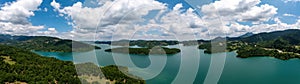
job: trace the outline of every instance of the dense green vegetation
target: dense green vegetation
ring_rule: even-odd
[[[90,76],[99,76],[100,78],[104,78],[105,75],[105,78],[111,81],[115,81],[115,84],[145,84],[145,81],[140,78],[135,76],[128,73],[128,71],[127,67],[126,67],[111,65],[103,67],[100,68],[92,63],[86,63],[82,64],[76,64],[77,69],[79,73],[79,75],[83,75],[90,74]],[[80,79],[84,81],[86,80],[84,79]],[[124,72],[126,73],[124,75],[123,71]],[[102,70],[103,74],[101,72]],[[123,72],[121,72],[122,70]]]
[[[204,49],[204,53],[208,53],[209,54],[223,52],[232,51],[228,49],[227,48],[226,43],[220,42],[222,43],[207,43],[201,44],[197,47],[200,49]]]
[[[86,51],[94,49],[101,49],[100,47],[94,46],[80,42],[69,40],[65,40],[53,37],[39,36],[16,36],[4,35],[0,35],[0,44],[3,44],[13,46],[20,48],[26,49],[29,50],[45,51],[56,52],[69,52],[76,51],[74,52],[82,51]]]
[[[268,56],[270,56],[283,60],[287,60],[293,58],[300,58],[300,55],[296,53],[289,52],[283,53],[285,52],[279,52],[276,50],[270,50],[259,47],[255,47],[247,46],[248,47],[243,47],[241,48],[237,51],[238,55],[237,57],[245,58],[252,57]]]
[[[162,46],[175,45],[179,43],[178,41],[148,41],[142,40],[138,40],[136,41],[130,41],[130,46],[132,46],[136,45],[142,47],[147,47],[151,48],[157,46]]]
[[[262,56],[269,56],[273,54],[278,53],[276,50],[266,50],[262,48],[258,47],[244,46],[240,48],[239,48],[237,52],[238,54],[237,58],[238,57],[245,58],[249,57]]]
[[[244,42],[253,43],[257,43],[265,41],[269,41],[278,39],[279,38],[283,38],[283,39],[291,42],[291,44],[299,44],[300,40],[300,38],[298,38],[300,35],[300,30],[296,29],[289,29],[291,30],[278,31],[266,33],[263,33],[255,34],[249,37],[245,38],[242,38],[238,39]]]
[[[230,51],[237,50],[238,55],[237,57],[247,58],[248,57],[267,56],[271,56],[279,59],[286,60],[293,58],[300,58],[300,47],[299,49],[300,41],[300,30],[296,30],[292,29],[292,30],[279,31],[267,33],[254,34],[254,35],[244,37],[228,38],[228,41],[225,43],[227,44],[226,51]],[[220,45],[213,43],[207,42],[199,45],[199,49],[205,49],[205,53],[211,53],[212,49],[211,50],[212,46],[210,45],[214,45],[214,47],[218,47]],[[218,51],[219,48],[214,48],[216,52],[225,52],[224,49],[220,49],[224,51]]]
[[[145,55],[149,55],[151,50],[154,50],[150,53],[153,54],[175,54],[180,52],[180,49],[172,48],[166,48],[164,47],[160,48],[154,47],[153,49],[149,48],[132,48],[126,47],[122,47],[120,48],[116,48],[104,50],[107,52],[111,52],[122,53],[137,54]],[[161,50],[162,49],[164,50]]]
[[[296,47],[299,45],[300,45],[300,37],[299,39],[300,34],[300,30],[290,29],[292,30],[278,31],[274,32],[257,34],[246,38],[241,39],[241,41],[249,43],[249,46],[253,48],[254,49],[247,50],[247,49],[243,48],[244,49],[239,49],[240,52],[237,53],[246,57],[251,57],[248,55],[256,56],[253,53],[262,53],[266,56],[271,56],[280,59],[285,60],[293,58],[300,58],[300,49]],[[248,51],[248,53],[245,51],[245,53],[244,50],[246,50]],[[257,49],[255,48],[259,48],[259,50]],[[250,53],[249,52],[254,52],[251,54],[252,53]]]
[[[163,41],[148,40],[122,40],[118,41],[111,41],[113,42],[105,41],[97,41],[94,43],[103,44],[109,44],[113,45],[128,46],[134,46],[136,45],[142,47],[147,47],[151,48],[157,46],[162,46],[175,45],[179,43],[178,41],[165,41],[161,40]]]
[[[145,84],[145,81],[140,78],[137,77],[132,75],[129,77],[130,76],[126,76],[131,74],[127,73],[127,75],[125,75],[125,74],[120,71],[119,72],[118,66],[113,65],[109,65],[111,66],[107,66],[102,68],[101,69],[107,79],[114,80],[116,80],[116,84]],[[130,78],[133,77],[135,78]],[[128,69],[127,71],[128,72]]]
[[[0,45],[0,73],[0,83],[3,83],[2,84],[6,82],[12,83],[18,81],[24,82],[32,84],[33,83],[44,83],[42,84],[49,83],[54,83],[56,82],[62,84],[62,83],[66,83],[77,84],[81,81],[77,78],[75,68],[72,62],[62,61],[58,60],[54,58],[49,58],[40,56],[27,50],[19,49],[13,47],[2,45]],[[8,57],[10,62],[15,62],[12,64],[10,63],[6,61],[4,61],[8,59]]]
[[[85,64],[80,64],[76,65],[77,67],[78,72],[82,72],[77,74],[75,67],[73,63],[69,61],[61,61],[57,59],[53,58],[43,57],[29,51],[28,50],[20,49],[13,47],[4,45],[0,45],[0,84],[7,83],[23,82],[31,84],[33,83],[44,84],[50,83],[67,84],[65,83],[72,84],[77,84],[81,83],[80,80],[84,81],[86,79],[82,79],[78,78],[78,76],[83,75],[93,75],[102,76],[98,73],[100,73],[99,67],[95,65],[90,67],[91,66],[85,67],[80,65],[84,65]],[[104,67],[101,68],[101,69],[107,79],[116,81],[116,83],[120,84],[124,83],[128,84],[143,84],[146,82],[140,79],[142,78],[134,79],[129,77],[125,75],[119,71],[116,66],[112,65]],[[123,82],[123,80],[126,80],[126,82]],[[89,70],[93,70],[94,71],[89,71]],[[128,69],[126,68],[124,67],[124,69]]]

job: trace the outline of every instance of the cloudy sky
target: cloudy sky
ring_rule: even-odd
[[[150,39],[167,40],[165,39],[175,40],[210,39],[221,36],[222,37],[228,36],[233,37],[242,35],[248,32],[258,33],[263,32],[267,32],[290,29],[300,29],[300,0],[0,0],[0,34],[24,35],[33,36],[53,36],[67,39],[82,40],[109,40],[132,39]]]

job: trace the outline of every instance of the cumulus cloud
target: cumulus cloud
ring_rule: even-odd
[[[0,29],[2,34],[7,34],[22,35],[29,35],[35,33],[35,32],[44,28],[43,26],[33,26],[29,24],[24,25],[22,24],[16,24],[8,22],[0,22]]]
[[[234,21],[236,20],[241,22],[245,22],[249,21],[259,23],[257,22],[262,22],[267,21],[273,16],[276,14],[277,14],[277,8],[273,6],[266,4],[260,5],[258,4],[262,1],[258,0],[221,0],[219,1],[215,1],[215,2],[201,7],[201,11],[205,14],[204,18],[222,18],[222,20],[227,21]]]
[[[200,7],[203,14],[202,21],[206,22],[206,26],[208,29],[209,35],[213,38],[221,36],[222,37],[227,36],[231,37],[235,37],[243,34],[249,32],[266,32],[274,30],[278,30],[277,29],[273,29],[279,25],[277,24],[265,24],[263,23],[273,19],[277,13],[277,8],[271,5],[267,4],[261,4],[261,0],[219,0],[221,1],[216,1],[212,3],[204,5]],[[243,24],[240,23],[245,22],[249,23],[247,25]]]
[[[29,36],[36,35],[45,35],[49,36],[51,34],[57,33],[57,31],[53,28],[48,29],[50,30],[42,31],[42,30],[46,28],[43,26],[33,26],[28,20],[30,17],[35,15],[34,12],[39,10],[39,8],[38,8],[42,2],[42,0],[18,0],[14,2],[9,2],[4,4],[0,11],[0,33],[3,34],[22,35],[31,35]]]
[[[294,24],[287,24],[281,21],[276,15],[278,9],[272,5],[266,4],[261,4],[261,0],[222,0],[199,6],[202,17],[195,13],[195,8],[184,8],[180,2],[173,7],[168,9],[167,4],[152,0],[95,0],[89,3],[97,5],[90,6],[86,3],[78,2],[70,6],[63,7],[57,2],[53,0],[50,4],[59,15],[67,19],[69,25],[73,26],[73,30],[66,32],[59,32],[54,28],[47,28],[44,26],[33,26],[27,19],[35,15],[33,11],[47,11],[48,9],[41,10],[38,8],[42,1],[43,0],[18,0],[10,3],[6,3],[1,7],[0,14],[0,33],[4,34],[27,35],[32,35],[55,36],[63,38],[79,40],[112,40],[110,39],[118,40],[126,38],[133,39],[175,39],[180,40],[203,39],[212,39],[219,36],[223,37],[228,36],[232,37],[241,35],[248,32],[255,32],[253,33],[266,32],[288,29],[297,29],[300,25],[300,19]],[[151,11],[158,11],[158,13],[154,15],[154,18],[146,18]],[[280,16],[291,17],[300,17],[295,15],[286,13]],[[274,20],[275,24],[265,24],[265,22],[269,21]],[[244,22],[249,24],[240,24]]]
[[[142,17],[146,15],[151,11],[154,10],[161,10],[166,9],[166,8],[165,4],[152,0],[119,0],[115,1],[113,0],[109,0],[105,2],[101,2],[101,3],[102,4],[97,7],[86,7],[80,2],[75,3],[71,6],[60,8],[58,7],[60,7],[59,3],[55,2],[56,1],[51,2],[51,4],[58,12],[67,16],[67,18],[72,19],[73,29],[74,30],[70,33],[73,34],[77,34],[77,36],[83,36],[86,38],[90,38],[93,34],[91,33],[97,32],[98,34],[102,34],[104,30],[106,34],[110,34],[115,32],[114,27],[115,29],[117,25],[119,30],[122,28],[129,28],[124,30],[130,30],[130,29],[129,26],[132,26],[139,22],[143,22],[145,19]]]
[[[28,20],[26,19],[30,17],[30,16],[34,16],[34,12],[32,11],[38,10],[38,6],[41,4],[42,0],[18,0],[18,1],[10,3],[6,3],[2,8],[1,6],[0,15],[0,21],[3,22],[10,22],[14,24],[29,24]]]
[[[102,0],[97,7],[86,7],[80,1],[70,6],[64,7],[60,7],[60,4],[54,1],[51,4],[58,12],[69,19],[71,19],[69,24],[73,24],[73,30],[69,32],[65,32],[63,37],[69,38],[90,39],[110,40],[113,38],[120,38],[147,39],[178,39],[182,40],[199,39],[212,39],[216,37],[234,36],[238,36],[248,32],[253,32],[255,33],[297,28],[299,25],[300,21],[294,24],[287,24],[282,22],[274,16],[277,14],[277,8],[268,4],[261,4],[261,0],[222,0],[213,2],[199,7],[200,11],[203,15],[202,17],[195,13],[195,9],[191,8],[184,9],[182,3],[179,3],[172,8],[168,9],[167,8],[166,4],[161,3],[154,0],[147,0],[143,1],[137,0],[120,0],[116,1],[112,0]],[[158,12],[155,17],[147,21],[144,17],[151,11],[158,10]],[[276,24],[265,24],[263,23],[271,20],[275,20]],[[247,25],[240,23],[247,22]],[[283,16],[291,16],[286,14]],[[157,29],[154,32],[153,29]]]
[[[276,14],[277,14],[277,8],[276,8],[273,6],[267,4],[263,4],[265,5],[262,5],[258,7],[257,6],[252,8],[250,8],[252,9],[244,13],[242,13],[238,21],[247,21],[258,22],[262,22],[270,20],[270,18]]]
[[[37,31],[36,35],[43,36],[53,36],[60,37],[56,35],[58,34],[58,32],[55,28],[49,28],[45,31]]]
[[[54,0],[49,4],[53,7],[55,8],[53,9],[59,9],[60,8],[60,4],[58,3]]]

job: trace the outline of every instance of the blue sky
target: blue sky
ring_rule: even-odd
[[[299,12],[300,4],[299,2],[292,2],[284,3],[284,1],[282,0],[262,0],[262,4],[269,4],[274,6],[278,8],[278,12],[277,16],[281,18],[280,19],[284,22],[291,24],[295,23],[297,20],[297,18],[288,16],[282,16],[285,14],[292,14],[298,16],[300,15],[300,10]]]
[[[27,10],[32,13],[33,11],[34,15],[29,15],[25,17],[30,24],[21,24],[25,27],[33,27],[40,26],[41,28],[37,29],[40,33],[36,35],[39,35],[44,33],[51,34],[47,31],[55,29],[55,33],[50,33],[56,35],[49,35],[59,37],[68,38],[68,34],[80,31],[75,29],[80,29],[80,27],[87,27],[82,23],[78,23],[80,21],[89,19],[80,19],[85,17],[78,17],[78,15],[70,14],[75,10],[65,10],[69,7],[73,7],[75,8],[74,4],[80,2],[82,5],[82,10],[84,10],[84,7],[93,9],[94,7],[95,11],[99,6],[99,10],[101,10],[100,5],[96,5],[89,0],[55,0],[57,4],[61,5],[57,9],[50,3],[54,3],[53,0],[43,0],[38,6],[36,10]],[[182,15],[181,19],[184,19],[181,21],[187,21],[190,26],[193,31],[200,31],[211,30],[209,34],[214,35],[211,31],[217,32],[217,30],[212,30],[211,26],[204,26],[199,24],[198,22],[204,21],[210,24],[212,20],[208,20],[207,17],[209,18],[214,17],[207,14],[212,11],[207,10],[206,12],[200,8],[204,8],[203,5],[207,5],[211,3],[227,3],[226,0],[221,1],[207,0],[156,0],[155,4],[160,5],[164,4],[167,10],[160,14],[159,11],[164,10],[163,7],[159,8],[149,8],[148,14],[141,14],[142,19],[146,20],[137,22],[135,21],[126,24],[136,24],[134,26],[142,26],[140,25],[152,26],[158,24],[157,26],[172,27],[172,28],[166,28],[169,32],[174,33],[187,34],[184,32],[180,32],[180,30],[172,29],[176,24],[171,24],[168,20],[172,19],[164,16],[177,17],[175,12],[179,12],[178,16]],[[218,16],[223,20],[219,22],[222,23],[219,27],[224,26],[228,26],[229,28],[224,30],[236,30],[234,31],[225,31],[228,32],[238,32],[232,35],[225,34],[231,36],[237,36],[247,32],[258,32],[261,30],[253,28],[259,27],[266,24],[271,25],[278,24],[282,24],[281,26],[289,27],[284,29],[294,28],[298,26],[297,23],[300,17],[300,12],[299,10],[300,6],[300,2],[296,0],[295,1],[291,0],[287,1],[283,0],[252,0],[260,3],[253,5],[251,8],[261,7],[257,10],[265,10],[260,6],[267,4],[271,11],[272,7],[277,8],[276,12],[268,15],[257,15],[245,14],[248,11],[243,12],[237,14],[243,15],[247,15],[250,17],[241,19],[238,15],[231,15],[225,14],[224,16],[220,15]],[[6,6],[8,7],[14,3],[23,0],[1,0],[0,3],[1,11],[4,11],[2,15],[10,13],[9,10],[2,9]],[[110,25],[99,29],[106,34],[108,32],[112,32],[115,30],[111,30],[107,29],[112,26]],[[152,33],[155,34],[160,31],[162,32],[163,30],[156,31],[155,29],[149,29],[146,34]],[[3,21],[3,24],[10,23],[15,23],[10,19],[4,19],[0,21]],[[259,21],[252,21],[253,17],[265,17],[267,18],[259,18]],[[200,19],[195,21],[192,19],[188,20],[184,18],[194,18],[194,16]],[[190,8],[194,9],[192,13],[187,13]],[[173,10],[177,7],[174,6],[179,6],[179,11]],[[222,5],[218,13],[222,14]],[[230,8],[238,9],[238,7],[227,6]],[[10,27],[15,27],[13,26],[4,26],[1,28]],[[15,34],[11,32],[7,33],[7,32],[3,34]],[[159,33],[158,36],[164,35],[163,33]],[[233,10],[229,10],[226,12],[234,12]],[[266,31],[271,29],[264,29],[261,31]],[[147,4],[151,7],[151,3],[144,3]],[[231,29],[231,27],[235,27],[238,29]],[[18,32],[18,27],[14,30]],[[107,23],[117,26],[110,22]],[[137,7],[136,10],[142,10]],[[4,31],[13,31],[7,29]],[[209,29],[201,29],[200,27],[205,28]],[[230,18],[235,16],[238,18]],[[101,1],[108,1],[106,0],[99,0]],[[100,25],[105,23],[99,23]],[[196,26],[198,28],[192,28]],[[64,34],[66,36],[60,36]],[[201,36],[196,38],[202,38]],[[274,29],[277,30],[282,30],[280,29]],[[175,16],[170,16],[174,14]],[[73,34],[69,36],[74,36]],[[101,36],[106,36],[105,34]],[[167,18],[167,20],[163,19]],[[194,25],[193,27],[190,25]],[[103,3],[105,2],[98,2]],[[203,17],[208,16],[205,18]],[[154,18],[159,17],[161,18]],[[252,20],[245,20],[250,19]],[[277,22],[280,21],[281,23]],[[223,10],[226,11],[226,9]]]
[[[54,11],[53,12],[53,7],[49,4],[53,1],[51,0],[43,0],[42,6],[38,7],[42,9],[47,8],[48,10],[47,12],[41,11],[37,11],[35,16],[29,18],[33,24],[34,25],[45,25],[48,27],[54,27],[58,29],[58,31],[68,31],[72,30],[72,26],[68,25],[67,23],[68,21],[63,17],[58,17],[58,13]],[[284,22],[291,24],[295,23],[298,19],[294,17],[287,16],[283,16],[283,14],[292,14],[298,16],[300,15],[300,12],[298,8],[300,8],[300,3],[298,2],[292,2],[284,3],[284,1],[282,0],[260,0],[262,1],[261,4],[269,4],[274,6],[278,8],[278,13],[276,16],[280,17],[280,19]],[[168,8],[172,9],[176,4],[181,3],[183,4],[183,8],[182,9],[186,10],[187,8],[191,8],[191,5],[189,5],[188,1],[196,1],[196,0],[187,0],[187,1],[183,0],[157,0],[157,1],[168,4]],[[86,1],[84,0],[56,0],[57,2],[61,4],[62,7],[70,6],[77,2],[81,2],[83,3]],[[0,4],[7,2],[16,1],[14,0],[5,0],[0,2],[2,3]],[[215,0],[202,0],[204,2],[212,2]],[[198,1],[197,2],[201,1],[201,0],[197,0]]]
[[[36,12],[36,16],[30,17],[30,19],[34,26],[35,25],[46,25],[48,27],[52,27],[57,28],[58,31],[63,32],[70,31],[72,30],[72,26],[70,25],[68,25],[68,20],[67,20],[63,17],[59,17],[57,12],[53,11],[54,10],[52,6],[49,4],[53,1],[51,0],[44,0],[41,6],[39,7],[42,9],[47,8],[48,10],[47,12],[43,11],[38,11]],[[169,8],[172,9],[175,5],[179,3],[183,3],[183,9],[186,9],[191,7],[190,5],[183,0],[157,0],[164,3],[167,3]],[[55,0],[62,5],[62,7],[70,6],[77,2],[86,2],[83,0]],[[149,16],[150,18],[150,15]]]
[[[70,25],[68,25],[68,20],[67,20],[63,17],[59,17],[58,13],[54,11],[53,7],[49,4],[53,1],[51,0],[43,0],[43,2],[41,6],[39,7],[42,9],[43,9],[47,8],[47,12],[43,11],[36,11],[35,13],[36,15],[32,17],[29,18],[31,21],[33,25],[44,25],[48,27],[53,27],[57,29],[58,31],[63,32],[70,31],[72,30],[72,26]],[[62,6],[70,6],[74,4],[74,3],[79,1],[76,0],[57,0],[58,3],[61,3]]]
[[[49,4],[54,0],[43,0],[42,4],[38,7],[42,9],[43,9],[47,8],[47,12],[45,11],[37,11],[35,12],[35,16],[30,17],[29,19],[33,25],[44,25],[48,27],[52,27],[57,28],[58,31],[63,32],[69,31],[72,30],[72,26],[70,25],[68,25],[68,19],[67,21],[64,17],[60,17],[57,12],[55,12],[53,7]],[[184,8],[183,9],[189,8],[191,6],[183,0],[157,0],[164,3],[167,3],[169,8],[173,8],[177,3],[183,3]],[[77,2],[81,2],[83,3],[86,1],[84,0],[56,0],[57,2],[61,4],[62,7],[71,6],[75,3]],[[1,2],[0,4],[3,4],[7,2],[12,2],[17,0],[1,0]]]

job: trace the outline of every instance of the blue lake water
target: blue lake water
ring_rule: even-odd
[[[300,84],[300,59],[293,59],[285,61],[276,59],[271,57],[256,57],[243,59],[241,58],[237,58],[235,52],[231,52],[214,54],[210,55],[211,54],[204,54],[202,50],[197,49],[197,46],[187,46],[176,45],[168,47],[175,47],[180,48],[185,52],[189,54],[182,55],[180,53],[168,56],[161,55],[155,55],[154,59],[166,57],[167,61],[163,69],[158,75],[151,79],[146,80],[147,84],[167,84],[172,83],[179,71],[181,64],[181,60],[183,59],[192,63],[195,57],[198,57],[200,61],[199,64],[196,77],[193,83],[196,84],[202,84],[204,81],[209,69],[211,63],[216,61],[211,61],[212,57],[210,56],[215,56],[215,59],[221,59],[225,57],[225,65],[219,80],[215,80],[220,84]],[[33,51],[36,53],[46,57],[54,57],[61,60],[68,61],[72,61],[76,63],[91,62],[103,66],[115,64],[114,57],[129,57],[138,68],[133,66],[129,66],[125,64],[118,64],[120,65],[129,67],[129,72],[142,77],[146,77],[154,74],[153,70],[146,70],[142,69],[151,65],[150,57],[148,56],[133,55],[119,54],[115,53],[113,54],[108,52],[104,52],[105,49],[112,48],[108,45],[101,44],[97,45],[103,49],[92,51],[87,52],[67,53],[47,52]],[[190,66],[185,66],[188,68],[194,68],[193,64],[190,64]],[[195,52],[199,52],[201,54],[196,54]],[[189,78],[188,76],[184,78]]]

